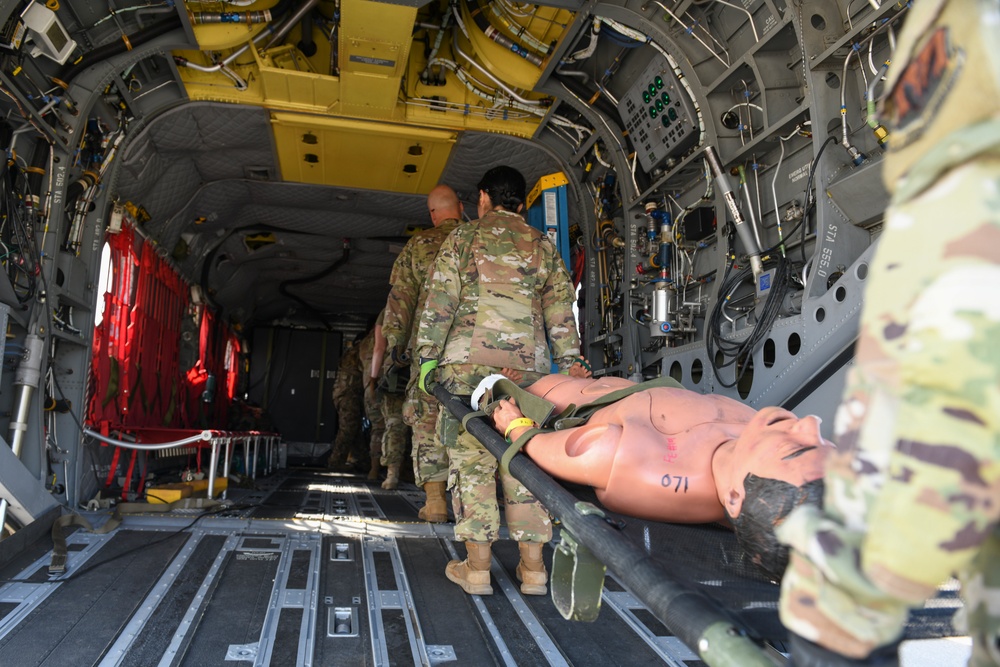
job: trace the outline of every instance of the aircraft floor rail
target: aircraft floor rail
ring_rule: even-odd
[[[264,474],[269,474],[278,467],[278,447],[281,435],[259,431],[230,431],[206,429],[130,428],[121,430],[120,434],[133,436],[135,441],[112,438],[90,429],[83,429],[86,435],[117,448],[109,476],[114,474],[117,467],[117,457],[121,449],[132,450],[132,456],[128,475],[130,479],[137,451],[161,451],[184,447],[193,447],[197,449],[199,458],[198,463],[200,469],[201,449],[209,449],[210,456],[207,493],[209,498],[214,498],[215,480],[221,458],[223,465],[222,476],[229,477],[234,449],[238,445],[242,445],[247,474],[253,479],[257,478],[258,456],[262,447],[264,452]]]
[[[526,455],[518,453],[510,460],[509,471],[555,516],[580,544],[584,545],[620,579],[648,608],[671,631],[711,667],[774,667],[775,663],[722,609],[706,596],[698,594],[678,582],[637,544],[625,538],[601,515],[584,512],[578,499],[539,468]],[[467,420],[466,429],[475,437],[500,461],[509,444],[482,416]],[[473,411],[467,404],[438,384],[433,391],[435,397],[460,421]]]

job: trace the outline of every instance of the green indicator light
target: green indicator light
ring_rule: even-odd
[[[649,103],[651,99],[651,98],[650,94],[646,91],[643,92],[643,97],[644,103]]]
[[[648,87],[648,91],[651,96],[655,96],[657,91],[657,89],[655,85],[651,83]]]
[[[664,115],[661,120],[662,124],[665,128],[670,126],[671,123],[667,115]]]
[[[663,88],[664,84],[662,77],[658,76],[657,75],[654,81],[654,82],[656,89],[660,89]]]
[[[655,103],[655,108],[656,106],[657,111],[663,111],[664,106],[662,101],[658,99]]]
[[[669,104],[670,102],[670,98],[669,94],[665,91],[661,93],[660,97],[663,103],[665,104]]]
[[[649,110],[650,118],[656,119],[658,113],[656,108],[654,107],[650,107]]]
[[[676,111],[672,108],[670,108],[667,113],[668,117],[669,116],[670,120],[675,120],[677,119],[677,115]]]

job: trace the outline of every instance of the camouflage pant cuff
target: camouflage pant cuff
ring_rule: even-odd
[[[448,470],[447,469],[426,477],[415,477],[417,486],[422,486],[427,483],[432,482],[447,482],[448,478]]]
[[[487,542],[491,543],[496,542],[499,538],[498,532],[474,531],[470,531],[462,530],[456,526],[455,533],[455,540],[463,542]]]

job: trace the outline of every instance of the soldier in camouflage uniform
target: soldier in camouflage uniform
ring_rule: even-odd
[[[525,181],[518,171],[502,165],[486,172],[479,184],[479,220],[458,226],[442,244],[434,264],[433,285],[420,318],[416,346],[421,362],[420,387],[426,390],[429,373],[453,394],[470,396],[481,379],[506,367],[523,372],[525,382],[533,382],[551,370],[552,358],[565,371],[577,360],[580,344],[572,309],[573,295],[567,271],[553,244],[519,215],[525,201]],[[455,539],[466,542],[468,559],[448,563],[446,575],[470,594],[492,594],[490,582],[491,543],[500,537],[495,477],[499,463],[447,410],[439,410],[438,437],[448,449],[450,460],[449,482],[456,519]],[[551,523],[545,508],[514,478],[501,471],[508,531],[519,544],[521,559],[516,571],[523,594],[544,595],[548,577],[542,559],[542,545],[551,539]]]
[[[332,399],[338,414],[338,430],[332,450],[328,460],[328,467],[341,468],[346,465],[349,453],[356,451],[362,438],[361,423],[363,405],[362,396],[363,389],[358,350],[360,346],[355,342],[348,347],[341,358],[332,394]]]
[[[838,450],[827,465],[825,508],[798,508],[779,530],[779,536],[794,549],[782,585],[781,617],[792,633],[792,656],[796,665],[893,664],[909,608],[923,602],[954,572],[961,577],[968,631],[973,640],[971,666],[1000,665],[1000,346],[1000,145],[1000,70],[996,63],[1000,5],[997,1],[921,0],[910,9],[894,55],[881,113],[889,119],[891,148],[885,160],[884,180],[894,193],[870,277],[856,358],[836,420]]]
[[[387,347],[387,340],[383,332],[385,309],[379,315],[374,331],[374,349],[372,365],[370,369],[384,426],[384,433],[381,444],[381,464],[387,468],[387,478],[382,484],[383,489],[393,490],[398,487],[401,466],[405,455],[409,431],[402,414],[406,387],[398,379],[391,356],[385,354]],[[375,460],[373,458],[373,471],[377,471]]]
[[[418,514],[421,519],[431,522],[444,522],[448,520],[445,487],[448,476],[448,451],[435,436],[439,405],[435,399],[421,391],[417,385],[419,374],[418,359],[412,348],[421,310],[431,286],[429,279],[434,260],[443,241],[460,223],[463,207],[453,189],[440,184],[429,192],[427,202],[428,210],[434,227],[417,233],[406,245],[394,264],[391,278],[392,288],[387,301],[382,330],[398,364],[408,356],[412,368],[403,408],[403,419],[412,429],[414,482],[425,490],[426,502]]]
[[[375,332],[373,327],[365,336],[359,344],[359,353],[358,368],[362,378],[364,412],[370,424],[369,447],[370,468],[367,478],[374,481],[379,477],[379,464],[382,453],[382,444],[386,428],[386,423],[381,410],[381,398],[376,391],[375,380],[372,374],[372,362],[375,345]],[[358,449],[355,455],[356,460],[360,462],[366,457],[363,447]]]

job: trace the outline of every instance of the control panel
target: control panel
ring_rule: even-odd
[[[658,57],[653,59],[637,78],[630,89],[620,100],[617,107],[624,126],[641,165],[646,172],[650,172],[669,156],[682,153],[693,145],[698,135],[696,116],[691,100],[664,58]]]

